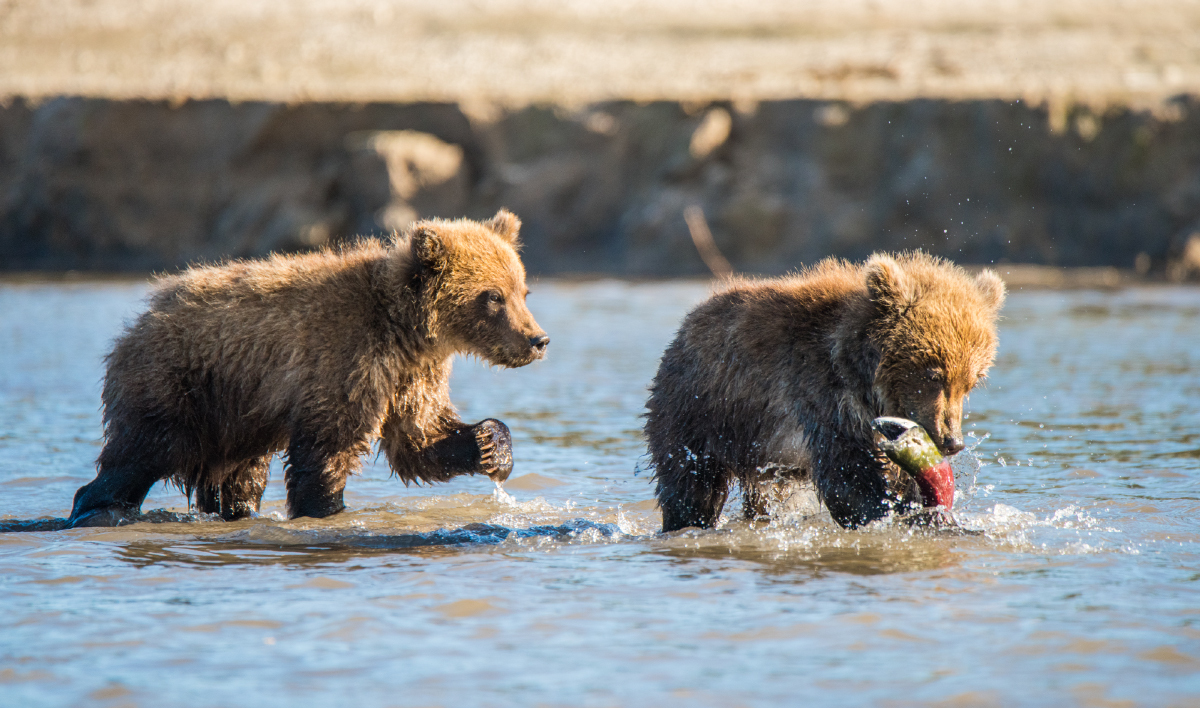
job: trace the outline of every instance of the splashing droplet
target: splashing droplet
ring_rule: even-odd
[[[504,489],[501,482],[497,480],[493,480],[495,485],[495,489],[493,493],[493,498],[500,504],[508,506],[516,506],[518,503],[516,499]]]

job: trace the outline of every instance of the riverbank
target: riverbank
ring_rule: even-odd
[[[197,262],[319,247],[403,228],[417,217],[489,215],[504,205],[525,221],[525,258],[534,274],[596,273],[626,277],[696,276],[706,273],[681,214],[687,206],[701,206],[719,251],[741,272],[781,273],[829,254],[858,259],[873,251],[922,248],[961,262],[1131,269],[1142,277],[1179,281],[1200,277],[1200,8],[1195,0],[1069,0],[1049,4],[1025,0],[833,0],[546,2],[539,0],[366,0],[301,2],[161,0],[0,0],[0,269],[161,271]]]
[[[697,276],[707,273],[682,214],[690,204],[702,207],[716,245],[738,272],[779,274],[830,255],[861,259],[873,251],[921,248],[960,262],[1130,269],[1152,278],[1182,280],[1200,273],[1200,102],[1184,96],[1172,102],[1170,116],[1124,108],[1072,107],[1067,129],[1056,129],[1049,107],[1017,101],[916,100],[858,105],[840,101],[790,100],[754,104],[616,101],[579,107],[537,106],[498,111],[485,119],[449,103],[300,103],[75,99],[13,100],[0,113],[0,270],[157,271],[200,262],[333,245],[360,236],[400,230],[419,217],[487,217],[503,206],[521,215],[525,260],[533,274],[597,273],[625,277]]]

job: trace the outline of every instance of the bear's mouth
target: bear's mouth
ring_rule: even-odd
[[[893,417],[881,417],[873,420],[871,425],[876,434],[876,444],[882,452],[915,480],[921,493],[925,508],[942,507],[948,509],[952,507],[955,489],[953,469],[924,429],[912,420]]]
[[[531,349],[525,352],[515,353],[503,349],[494,350],[487,358],[490,362],[508,368],[518,368],[526,366],[540,359],[544,358],[544,353]]]

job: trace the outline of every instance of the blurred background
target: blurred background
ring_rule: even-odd
[[[556,0],[0,0],[0,270],[160,271],[202,261],[313,248],[366,234],[388,233],[424,216],[485,216],[506,205],[524,219],[525,259],[533,274],[604,274],[643,277],[707,274],[682,215],[688,205],[700,205],[719,249],[739,272],[780,273],[830,254],[858,259],[877,249],[920,248],[969,264],[1005,264],[1008,279],[1107,286],[1135,278],[1178,281],[1200,278],[1200,6],[1195,0],[759,0]]]

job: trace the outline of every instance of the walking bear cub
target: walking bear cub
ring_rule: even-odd
[[[916,481],[878,452],[870,424],[879,415],[910,418],[924,427],[944,454],[955,454],[964,447],[961,426],[963,400],[992,364],[996,348],[996,322],[1006,291],[996,273],[986,270],[974,277],[948,262],[919,252],[892,256],[876,254],[861,266],[830,258],[797,275],[771,280],[735,282],[689,313],[665,354],[651,388],[645,429],[665,531],[715,525],[734,479],[743,487],[745,516],[752,519],[766,513],[773,494],[793,481],[810,479],[833,518],[843,527],[855,527],[908,508],[935,507],[936,499],[923,499]]]
[[[104,445],[97,462],[98,477],[77,491],[69,524],[74,526],[114,525],[135,516],[153,483],[168,478],[194,500],[196,509],[232,520],[258,511],[272,454],[285,451],[288,513],[292,517],[324,517],[342,510],[344,485],[376,438],[396,475],[405,481],[441,482],[461,474],[484,474],[503,481],[513,468],[508,427],[492,418],[471,426],[460,421],[448,397],[452,355],[467,352],[500,366],[519,367],[543,357],[549,340],[526,307],[525,272],[517,254],[518,218],[502,209],[490,222],[423,220],[389,243],[369,241],[344,249],[191,269],[158,282],[147,310],[126,330],[108,356],[103,389]]]

